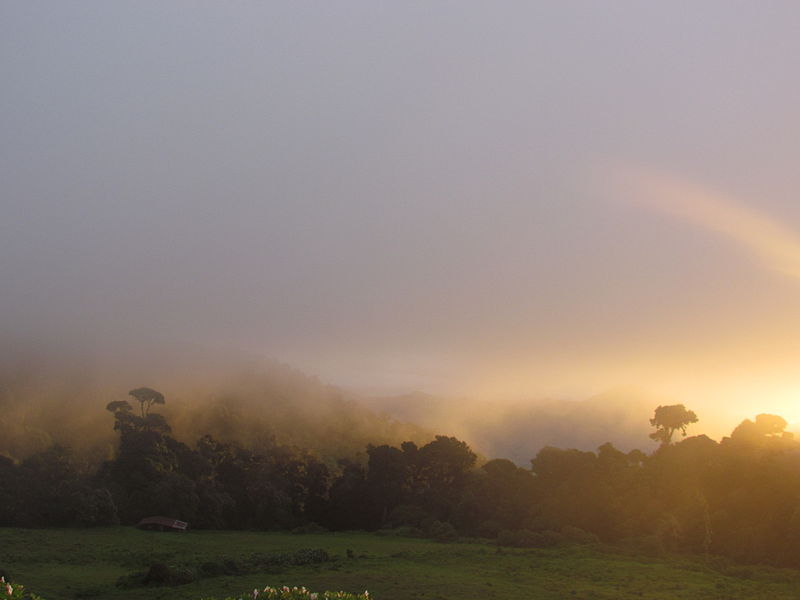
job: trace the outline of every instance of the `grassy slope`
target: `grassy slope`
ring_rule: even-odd
[[[476,543],[442,544],[424,540],[357,534],[298,535],[250,532],[190,532],[183,534],[142,532],[129,528],[78,530],[36,530],[0,529],[0,565],[28,588],[50,600],[92,596],[105,599],[198,599],[202,597],[232,595],[267,585],[304,585],[311,589],[369,590],[376,600],[441,599],[616,599],[794,599],[800,597],[800,571],[742,567],[722,573],[686,558],[640,559],[575,547],[546,550],[498,550],[492,545]],[[227,557],[242,559],[255,553],[288,552],[303,548],[323,548],[336,560],[317,566],[291,567],[269,573],[209,578],[178,587],[119,589],[113,585],[119,576],[145,569],[153,561],[190,564]],[[355,558],[347,558],[347,549],[354,551]]]

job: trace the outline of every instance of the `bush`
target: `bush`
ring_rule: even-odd
[[[450,542],[457,539],[458,535],[454,527],[449,522],[442,522],[437,520],[431,524],[428,530],[428,535],[433,539],[440,542]]]
[[[400,526],[400,527],[388,529],[381,529],[374,532],[374,535],[382,537],[388,536],[407,537],[426,537],[423,531],[415,527],[407,526]]]
[[[344,592],[334,592],[328,591],[320,593],[313,593],[303,587],[292,587],[273,588],[268,586],[261,590],[256,589],[252,591],[235,598],[227,598],[224,600],[242,600],[245,598],[250,598],[262,600],[371,600],[368,592],[366,591],[362,594],[356,594]],[[210,597],[203,600],[215,600]]]
[[[503,546],[525,548],[542,548],[553,547],[565,541],[561,534],[551,531],[535,532],[525,529],[520,530],[506,530],[502,531],[498,534],[496,542],[499,546]]]
[[[136,572],[120,577],[116,583],[116,587],[127,588],[132,588],[149,585],[156,586],[175,586],[182,585],[194,582],[198,577],[196,573],[190,568],[183,566],[174,566],[159,562],[151,564],[147,572]]]
[[[566,526],[560,532],[561,536],[564,541],[576,544],[592,544],[599,543],[599,537],[595,534],[573,526]]]
[[[79,525],[88,526],[118,525],[120,521],[117,512],[117,507],[108,489],[104,488],[78,492],[73,497],[77,514],[76,518]]]
[[[618,544],[622,549],[634,554],[655,557],[662,556],[667,552],[662,537],[657,534],[652,534],[650,535],[627,538],[622,540]]]
[[[0,596],[5,599],[10,600],[43,600],[42,598],[25,590],[24,586],[7,581],[4,575],[0,577]],[[352,598],[361,598],[361,596],[355,597]]]
[[[517,532],[510,530],[503,530],[498,533],[496,540],[496,545],[501,546],[513,547],[517,545]]]
[[[502,525],[498,522],[493,520],[483,521],[477,528],[477,533],[479,537],[492,539],[496,538],[502,529]]]
[[[147,585],[168,585],[173,586],[187,584],[196,580],[196,576],[190,569],[183,567],[170,566],[163,563],[152,563],[142,582]]]
[[[329,561],[330,557],[326,551],[321,549],[301,549],[294,553],[291,560],[291,564],[296,565],[309,565]]]
[[[404,537],[423,537],[423,532],[418,528],[410,526],[402,526],[393,530],[393,535]]]
[[[313,534],[324,533],[328,531],[325,527],[322,526],[317,523],[313,521],[297,527],[292,530],[292,534]]]

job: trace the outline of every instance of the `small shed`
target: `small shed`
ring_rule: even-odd
[[[188,527],[188,523],[180,520],[159,516],[154,516],[141,519],[139,523],[137,523],[136,527],[144,530],[159,531],[185,531]]]

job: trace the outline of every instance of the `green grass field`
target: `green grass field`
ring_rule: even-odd
[[[16,580],[48,600],[80,598],[122,599],[193,599],[237,595],[264,585],[304,585],[313,590],[369,591],[376,600],[443,599],[609,599],[800,599],[800,571],[736,566],[709,566],[703,561],[684,557],[652,558],[634,557],[578,546],[541,550],[501,550],[487,543],[439,543],[426,540],[359,533],[299,535],[273,533],[192,531],[185,533],[151,533],[123,527],[102,529],[0,529],[0,566]],[[239,575],[206,576],[186,585],[121,588],[116,586],[118,578],[146,570],[154,562],[183,566],[196,573],[203,563],[252,565],[268,556],[288,556],[306,548],[326,550],[331,561],[297,566],[267,565],[259,571]]]

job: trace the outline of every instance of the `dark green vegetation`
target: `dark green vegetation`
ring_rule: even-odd
[[[0,530],[0,560],[9,573],[48,600],[96,597],[106,599],[196,599],[209,596],[225,597],[268,585],[304,585],[313,590],[340,589],[356,592],[366,589],[378,600],[528,598],[562,600],[566,598],[622,600],[629,599],[790,599],[800,595],[800,574],[793,570],[733,566],[729,563],[678,558],[642,558],[573,545],[546,549],[500,549],[488,543],[443,543],[403,537],[337,533],[296,535],[275,533],[193,531],[185,533],[154,533],[125,528],[101,528],[97,529]],[[155,585],[121,588],[115,582],[146,571],[156,562],[196,578],[193,582],[175,586]],[[327,553],[328,561],[271,561],[271,557],[300,557],[307,548]]]
[[[653,424],[663,443],[651,456],[636,450],[625,454],[607,442],[596,453],[547,447],[538,452],[526,470],[505,459],[494,459],[478,466],[477,457],[464,442],[443,435],[420,447],[413,442],[366,447],[366,454],[330,462],[307,450],[264,439],[259,451],[204,435],[192,447],[173,438],[168,420],[151,409],[166,402],[158,391],[137,387],[129,401],[110,401],[106,415],[120,439],[114,457],[95,465],[79,461],[65,448],[57,445],[17,462],[0,456],[0,526],[95,526],[137,523],[141,518],[157,515],[188,521],[193,529],[340,531],[397,528],[438,541],[451,541],[460,536],[489,538],[506,547],[545,548],[567,541],[621,543],[641,553],[685,552],[703,556],[724,555],[744,563],[765,563],[783,567],[800,567],[800,444],[784,431],[787,422],[775,415],[759,415],[755,421],[746,420],[719,444],[702,435],[671,444],[672,435],[698,419],[681,405],[657,408]]]

